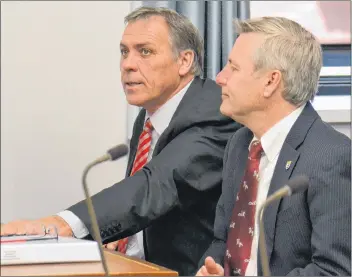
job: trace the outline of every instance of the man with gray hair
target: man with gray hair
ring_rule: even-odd
[[[258,254],[258,209],[268,196],[285,185],[289,179],[305,174],[309,179],[309,185],[306,190],[272,203],[267,207],[263,216],[266,244],[266,255],[272,275],[316,276],[321,275],[351,275],[351,140],[322,121],[310,102],[315,97],[322,63],[322,55],[321,46],[313,35],[297,23],[285,18],[275,17],[266,17],[235,22],[236,31],[239,35],[229,56],[228,63],[218,75],[216,81],[222,88],[222,97],[221,112],[246,126],[233,135],[227,145],[224,158],[222,193],[217,206],[214,230],[214,241],[201,260],[197,276],[220,275],[244,275],[249,276],[264,275]]]
[[[221,91],[214,81],[201,79],[203,55],[203,42],[197,30],[187,18],[171,10],[160,8],[151,8],[143,7],[134,11],[125,18],[127,25],[124,31],[120,45],[121,57],[120,69],[122,82],[127,100],[130,104],[143,107],[136,120],[130,145],[130,155],[125,179],[93,196],[92,200],[96,211],[103,243],[120,251],[178,271],[180,275],[190,275],[196,272],[199,260],[212,241],[216,203],[221,193],[221,182],[222,160],[227,140],[241,125],[220,114]],[[60,235],[84,238],[92,234],[92,226],[85,202],[81,201],[59,214],[34,221],[45,225],[56,224]],[[38,231],[27,228],[31,222],[20,221],[7,224],[1,227],[1,234],[26,233],[34,233]]]

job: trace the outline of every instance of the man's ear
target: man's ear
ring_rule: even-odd
[[[282,73],[278,70],[272,70],[274,71],[269,71],[266,75],[264,79],[264,91],[263,96],[266,98],[270,98],[279,87],[281,83],[282,79]]]
[[[180,76],[184,76],[188,74],[191,70],[195,56],[194,52],[191,50],[185,50],[181,52],[178,59],[179,66],[179,74]]]

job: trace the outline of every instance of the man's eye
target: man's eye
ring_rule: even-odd
[[[122,56],[126,56],[128,52],[126,49],[121,49],[120,51]]]
[[[147,55],[151,54],[151,51],[148,49],[145,48],[141,49],[142,56],[143,55]]]

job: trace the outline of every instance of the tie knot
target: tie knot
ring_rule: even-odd
[[[263,151],[263,149],[260,141],[256,140],[254,141],[253,141],[250,147],[249,153],[249,157],[252,159],[260,159],[261,155]]]
[[[145,123],[144,127],[144,131],[149,133],[150,132],[153,130],[153,126],[149,118],[148,118]]]

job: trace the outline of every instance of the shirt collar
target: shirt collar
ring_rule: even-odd
[[[161,135],[168,126],[177,108],[186,92],[194,79],[192,79],[187,85],[171,98],[164,104],[155,112],[151,115],[147,112],[145,117],[145,121],[149,118],[155,130],[159,136]]]
[[[272,127],[264,134],[260,140],[265,154],[268,158],[271,163],[279,153],[283,145],[285,140],[293,125],[299,117],[305,106],[306,105],[302,105],[302,106],[298,108],[277,123]],[[254,140],[259,140],[255,137],[251,140],[251,145]]]

